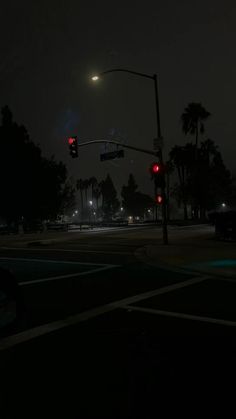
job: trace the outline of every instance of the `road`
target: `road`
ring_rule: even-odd
[[[85,232],[40,239],[3,240],[0,252],[0,266],[11,267],[21,287],[26,313],[24,322],[1,342],[1,373],[5,383],[1,390],[1,400],[6,417],[12,417],[11,397],[17,401],[20,411],[30,413],[29,403],[24,404],[24,395],[36,405],[41,393],[41,408],[53,417],[63,412],[64,417],[159,417],[151,414],[158,407],[161,417],[167,417],[173,406],[169,401],[170,396],[175,402],[177,411],[182,413],[189,412],[187,398],[192,404],[190,417],[202,417],[202,402],[194,391],[189,391],[188,382],[194,387],[201,378],[201,389],[209,407],[208,418],[226,408],[222,401],[227,397],[229,407],[233,387],[229,388],[229,377],[235,373],[235,333],[236,319],[234,265],[235,243],[215,243],[212,228],[208,226],[182,227],[170,227],[170,248],[163,247],[161,228],[153,226],[127,229]],[[185,394],[184,403],[179,388],[180,378],[184,378],[183,390]],[[209,399],[220,393],[219,403],[209,404]],[[28,378],[26,388],[21,389],[22,376]],[[220,265],[219,269],[212,265],[215,255]],[[228,261],[222,268],[222,261]]]

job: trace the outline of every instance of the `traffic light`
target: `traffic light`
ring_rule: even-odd
[[[161,188],[161,189],[165,187],[165,170],[164,165],[157,162],[153,162],[150,168],[150,170],[151,176],[155,183],[156,188]]]
[[[163,197],[161,194],[157,194],[155,199],[156,203],[160,205],[163,204],[163,200],[164,202]]]
[[[77,158],[78,156],[78,146],[77,137],[75,136],[71,137],[69,137],[68,140],[69,148],[71,157],[73,158]]]
[[[153,163],[151,167],[152,174],[154,175],[160,172],[160,165],[157,163]]]

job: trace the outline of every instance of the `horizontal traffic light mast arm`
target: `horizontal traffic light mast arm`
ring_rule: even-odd
[[[136,147],[132,146],[126,145],[117,141],[111,140],[89,140],[87,141],[82,143],[78,143],[78,147],[86,146],[92,144],[107,143],[116,145],[133,150],[155,156],[157,157],[158,155],[158,151],[154,151]]]
[[[115,69],[107,70],[100,73],[98,74],[101,76],[105,74],[111,73],[114,72],[124,72],[132,74],[143,77],[151,79],[154,79],[155,77],[155,75],[150,75],[143,73],[130,70],[126,69],[118,68]]]

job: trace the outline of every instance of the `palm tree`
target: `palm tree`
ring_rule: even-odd
[[[198,145],[198,143],[199,131],[201,134],[205,132],[204,121],[205,121],[209,118],[211,114],[203,107],[201,103],[189,103],[188,105],[181,116],[182,126],[183,131],[185,135],[189,133],[192,135],[195,135],[195,147],[197,151]]]
[[[83,195],[84,185],[84,181],[82,179],[78,179],[76,183],[76,189],[80,191],[81,204],[82,214],[83,212],[84,207],[83,202]]]
[[[207,166],[209,166],[211,162],[211,158],[212,158],[217,154],[218,148],[218,147],[213,140],[209,139],[208,139],[203,142],[201,142],[201,154],[204,159],[205,163],[206,161]]]
[[[90,181],[87,179],[86,179],[83,181],[85,194],[86,207],[87,209],[88,203],[87,197],[88,193],[88,189],[90,185]]]
[[[212,182],[212,177],[211,173],[213,164],[218,153],[218,147],[212,139],[208,139],[203,142],[201,142],[201,146],[199,152],[199,169],[198,175],[195,180],[195,189],[198,197],[200,213],[200,218],[205,220],[206,216],[207,202],[209,202],[209,198],[212,193],[212,189],[214,189],[211,184]],[[218,178],[217,183],[221,182]]]
[[[97,183],[94,187],[93,191],[93,195],[96,201],[96,208],[98,212],[99,204],[99,198],[101,195],[101,188],[100,184]]]
[[[104,206],[104,202],[105,188],[105,181],[103,180],[97,185],[99,186],[100,194],[102,198],[102,204],[101,206],[103,211]]]
[[[89,184],[91,187],[91,192],[92,202],[94,198],[94,191],[96,184],[97,186],[97,181],[96,177],[92,176],[89,180]]]
[[[173,172],[174,170],[174,166],[173,161],[169,160],[167,160],[165,165],[166,171],[166,194],[167,212],[167,219],[169,222],[170,218],[170,176]]]
[[[194,146],[188,143],[184,147],[176,145],[172,149],[169,154],[170,159],[170,163],[172,163],[176,167],[179,179],[179,182],[182,198],[184,210],[184,219],[188,219],[187,208],[188,195],[187,191],[189,176],[192,170],[193,166],[193,160]]]

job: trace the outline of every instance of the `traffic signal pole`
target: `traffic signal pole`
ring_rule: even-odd
[[[161,132],[160,116],[159,107],[158,89],[157,76],[156,74],[152,75],[147,74],[134,71],[122,68],[117,68],[105,71],[104,71],[97,76],[91,78],[95,81],[99,79],[99,77],[109,73],[118,72],[122,72],[132,74],[136,76],[142,77],[153,80],[154,82],[155,95],[156,113],[157,140],[161,142],[162,141]],[[166,190],[165,183],[161,189],[162,191],[163,200],[162,209],[162,220],[163,240],[163,244],[168,245],[168,241],[167,218],[167,208],[166,193],[165,188]],[[159,157],[162,166],[164,162],[162,148],[162,144],[159,144],[157,151],[152,152],[148,151],[148,154],[151,154]],[[134,147],[126,147],[131,148],[138,151],[142,150]],[[147,151],[142,151],[146,153]]]
[[[162,226],[163,240],[163,244],[168,245],[168,240],[167,219],[167,204],[166,199],[165,182],[161,189],[162,194],[163,198],[162,213]],[[155,74],[154,73],[153,77],[155,89],[155,95],[156,113],[157,135],[157,140],[161,142],[162,141],[161,132],[160,116],[159,105],[158,88],[157,79],[157,75]],[[164,164],[163,159],[162,145],[161,143],[158,152],[160,163],[162,165]]]

